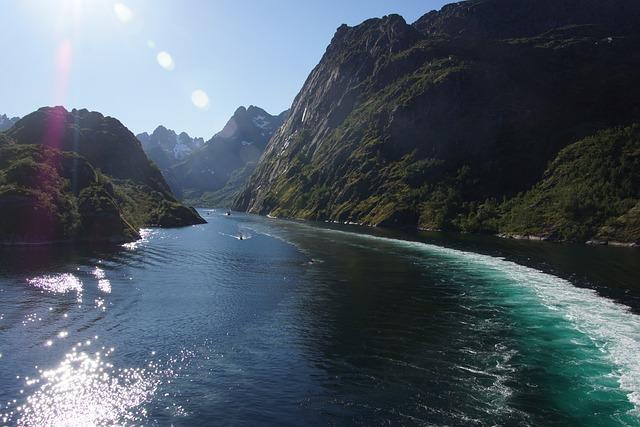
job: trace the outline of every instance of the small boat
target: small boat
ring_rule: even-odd
[[[231,212],[229,211],[228,211],[224,214],[227,216],[231,216]]]

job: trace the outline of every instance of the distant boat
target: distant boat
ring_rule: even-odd
[[[227,216],[231,216],[231,212],[229,211],[227,211],[225,215]]]

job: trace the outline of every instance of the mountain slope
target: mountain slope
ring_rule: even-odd
[[[273,116],[260,108],[251,105],[249,108],[239,107],[222,130],[211,138],[203,147],[195,151],[183,162],[173,167],[169,174],[172,187],[187,203],[207,206],[228,206],[253,170],[273,134],[281,125],[286,117],[287,111],[277,116]]]
[[[0,144],[0,211],[3,218],[10,219],[0,231],[2,242],[99,241],[129,241],[137,237],[137,229],[144,226],[178,226],[202,223],[202,219],[196,212],[177,203],[158,169],[148,160],[134,136],[118,120],[85,110],[66,111],[63,107],[42,108],[24,117],[5,133]]]
[[[236,200],[235,208],[258,213],[301,218],[359,222],[372,225],[468,230],[468,218],[486,203],[496,205],[529,189],[541,179],[549,163],[565,147],[601,129],[630,124],[640,119],[640,54],[635,47],[640,40],[640,4],[634,1],[602,2],[591,0],[475,0],[447,6],[440,11],[428,13],[411,26],[397,15],[367,21],[355,27],[340,26],[318,66],[312,72],[294,102],[288,119],[270,142],[247,187]],[[562,238],[582,238],[574,234]]]

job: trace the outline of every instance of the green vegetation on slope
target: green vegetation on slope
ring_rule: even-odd
[[[504,213],[500,221],[500,228],[503,232],[521,233],[548,237],[553,239],[586,241],[590,239],[635,242],[640,241],[640,126],[635,125],[627,128],[603,131],[563,149],[549,167],[542,181],[534,186],[531,190],[507,202],[501,207]]]
[[[56,241],[101,241],[117,243],[135,240],[139,237],[137,232],[121,215],[110,183],[97,173],[85,159],[73,153],[63,152],[33,145],[1,144],[0,149],[0,228],[1,243],[42,243]]]
[[[0,133],[0,243],[43,243],[61,241],[85,241],[126,242],[139,238],[137,229],[147,226],[176,227],[205,222],[194,209],[185,207],[175,200],[157,167],[148,160],[134,136],[117,120],[84,110],[67,111],[61,107],[41,109],[23,118],[6,133]]]

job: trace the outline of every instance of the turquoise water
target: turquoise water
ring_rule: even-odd
[[[637,313],[638,256],[634,251],[594,250],[530,243],[430,236],[410,236],[351,228],[320,226],[212,211],[202,211],[209,224],[177,230],[145,230],[143,241],[117,249],[81,248],[34,248],[3,250],[0,264],[0,413],[4,425],[105,425],[113,424],[190,425],[391,425],[640,425],[640,324]]]

